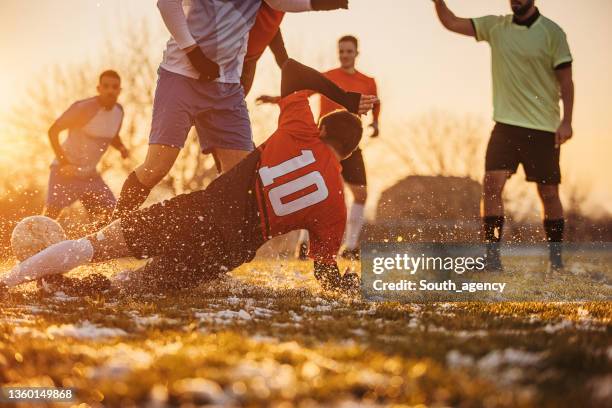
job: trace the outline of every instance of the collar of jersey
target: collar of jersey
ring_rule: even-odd
[[[518,21],[514,15],[512,20],[513,24],[520,26],[522,26],[528,28],[528,29],[532,27],[535,22],[539,19],[541,15],[538,8],[536,6],[536,12],[528,19],[524,21]]]

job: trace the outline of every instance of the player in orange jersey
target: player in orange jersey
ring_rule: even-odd
[[[353,196],[353,200],[348,219],[344,247],[342,256],[349,259],[359,259],[359,253],[358,240],[364,221],[364,210],[367,197],[367,180],[362,151],[358,148],[351,156],[342,161],[342,175]],[[341,66],[323,74],[344,90],[377,96],[377,88],[375,80],[356,70],[355,65],[356,59],[359,54],[358,49],[358,40],[353,36],[343,36],[338,42],[339,58]],[[343,107],[321,94],[320,107],[321,105],[320,117]],[[297,254],[300,259],[307,259],[308,237],[307,231],[302,231],[299,238]],[[373,120],[370,126],[373,131],[370,137],[377,137],[379,133],[380,104],[377,104],[373,110]],[[269,103],[275,102],[277,98],[264,95],[258,98],[258,102]]]

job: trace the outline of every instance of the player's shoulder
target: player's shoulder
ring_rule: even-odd
[[[549,18],[545,16],[541,15],[540,18],[542,27],[548,32],[553,35],[565,35],[565,33],[561,26],[554,21]]]
[[[98,102],[96,96],[93,96],[75,101],[68,109],[70,111],[74,113],[81,114],[94,114],[101,108]]]
[[[339,66],[338,68],[334,68],[326,71],[322,74],[327,77],[332,77],[340,75],[343,72],[341,68]]]
[[[96,95],[88,98],[80,99],[78,100],[73,103],[72,106],[82,108],[88,108],[97,107],[99,106]]]
[[[361,79],[368,82],[375,82],[375,78],[372,76],[367,75],[360,71],[356,71],[356,75]]]

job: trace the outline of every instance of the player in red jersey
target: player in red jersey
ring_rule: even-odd
[[[271,50],[279,67],[282,67],[285,62],[288,58],[280,28],[285,12],[276,10],[270,6],[264,1],[259,10],[254,24],[249,33],[249,37],[248,44],[242,71],[241,81],[246,95],[248,94],[252,86],[255,75],[257,63],[259,59],[268,46]],[[340,9],[348,9],[348,0],[310,0],[310,8],[314,11],[324,11]]]
[[[358,147],[351,156],[341,162],[343,177],[353,196],[353,201],[348,218],[345,242],[342,256],[349,259],[359,259],[358,239],[364,222],[364,210],[367,197],[367,180],[362,151]],[[341,67],[325,72],[324,75],[344,90],[377,96],[377,87],[374,79],[363,74],[355,69],[355,62],[358,55],[358,40],[353,36],[344,36],[338,40],[339,56]],[[331,112],[343,108],[336,103],[323,95],[320,97],[320,118]],[[300,259],[307,259],[308,234],[303,230],[299,237],[297,254]],[[372,122],[370,126],[373,130],[371,137],[377,137],[379,133],[380,104],[376,104],[373,110]],[[264,95],[258,98],[258,102],[275,102],[277,98]]]
[[[355,292],[359,285],[359,278],[353,273],[340,274],[335,260],[343,235],[346,219],[340,161],[350,155],[358,146],[362,133],[362,121],[354,114],[363,114],[373,108],[378,98],[344,91],[316,71],[289,59],[282,70],[279,128],[268,140],[234,167],[216,179],[204,190],[182,195],[129,214],[98,232],[85,238],[58,243],[24,261],[0,278],[0,283],[10,287],[46,276],[65,273],[81,265],[129,256],[140,258],[160,257],[180,261],[185,265],[184,273],[167,275],[158,267],[159,275],[145,275],[138,283],[150,286],[162,279],[168,288],[177,289],[192,286],[252,260],[258,248],[273,237],[297,229],[307,229],[311,235],[311,256],[314,261],[314,274],[325,289]],[[321,93],[345,107],[348,111],[336,111],[322,118],[317,127],[309,106],[306,89]]]

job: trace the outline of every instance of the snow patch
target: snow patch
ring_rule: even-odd
[[[109,337],[126,336],[127,334],[123,329],[102,327],[93,324],[86,320],[79,325],[65,324],[59,326],[55,325],[49,326],[46,331],[46,335],[55,336],[72,337],[82,339],[95,339]]]

